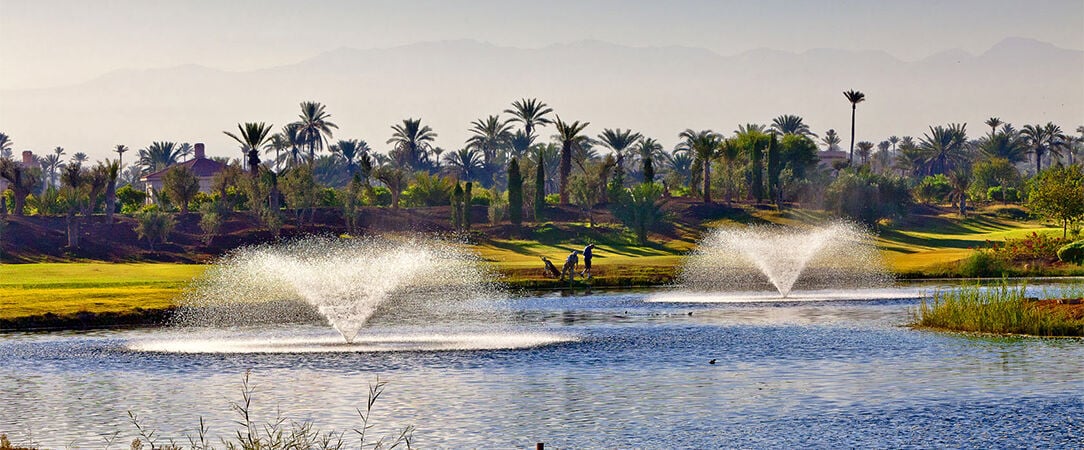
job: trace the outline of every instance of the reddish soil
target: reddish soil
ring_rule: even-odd
[[[176,215],[177,223],[166,244],[155,244],[153,249],[135,233],[136,219],[116,214],[112,224],[107,223],[103,215],[92,216],[89,221],[82,217],[80,248],[68,248],[65,217],[3,216],[5,223],[0,234],[0,262],[11,263],[83,261],[125,262],[146,261],[196,263],[208,261],[237,247],[271,241],[275,239],[249,212],[236,212],[227,218],[218,234],[207,244],[199,225],[199,214]],[[599,240],[613,239],[620,231],[620,227],[585,227],[575,224],[586,221],[586,214],[579,207],[548,207],[545,213],[548,225],[526,224],[520,228],[507,223],[489,226],[486,206],[474,206],[471,212],[473,226],[470,240],[517,237],[561,241],[590,237]],[[450,206],[414,208],[365,208],[361,215],[359,234],[410,231],[436,233],[451,233]],[[682,237],[680,230],[697,230],[702,221],[727,216],[745,215],[744,211],[718,204],[705,205],[692,199],[672,199],[663,207],[672,217],[650,236],[653,241],[663,241]],[[282,238],[327,234],[336,235],[348,232],[340,209],[320,208],[299,227],[291,211],[285,214],[285,224],[280,233]],[[597,208],[591,214],[594,223],[611,224],[617,222],[606,208]]]
[[[1065,312],[1072,318],[1076,320],[1084,320],[1084,298],[1079,299],[1052,299],[1040,300],[1037,305],[1039,308],[1051,310],[1060,310]]]

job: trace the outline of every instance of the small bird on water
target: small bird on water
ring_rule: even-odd
[[[712,365],[716,364],[716,359],[711,359],[709,362],[709,364],[713,364]]]

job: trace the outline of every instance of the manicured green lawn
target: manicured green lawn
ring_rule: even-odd
[[[1033,232],[1046,233],[1061,235],[1061,229],[1047,226],[1033,222],[1023,222],[986,216],[974,216],[964,220],[959,220],[953,217],[944,216],[932,218],[927,222],[904,229],[887,228],[878,234],[877,244],[881,249],[891,270],[900,273],[929,271],[965,258],[976,248],[985,246],[987,241],[1002,241],[1008,238],[1021,238]]]
[[[171,264],[48,263],[34,264],[10,264],[0,265],[0,318],[12,318],[50,313],[63,316],[85,311],[98,313],[131,311],[136,308],[155,309],[171,306],[188,282],[201,273],[208,266],[198,265]]]

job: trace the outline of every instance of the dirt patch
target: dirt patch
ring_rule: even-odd
[[[1052,311],[1061,311],[1066,313],[1070,317],[1076,320],[1084,320],[1084,298],[1078,299],[1047,299],[1038,301],[1036,305],[1039,308]]]

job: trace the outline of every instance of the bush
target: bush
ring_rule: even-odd
[[[491,224],[496,224],[502,221],[506,217],[509,210],[509,203],[502,194],[495,192],[491,192],[492,200],[488,200],[488,217]]]
[[[560,195],[557,193],[553,193],[555,194],[550,194],[545,196],[545,200],[546,204],[551,205],[556,205],[560,203]]]
[[[960,262],[960,274],[966,277],[997,277],[1004,275],[1005,263],[993,251],[984,249],[979,249]]]
[[[1034,232],[1021,239],[1007,239],[1000,245],[995,242],[987,241],[989,247],[997,257],[1008,262],[1054,262],[1057,258],[1057,253],[1060,247],[1066,244],[1067,240],[1048,234],[1041,234]]]
[[[921,202],[929,204],[943,203],[948,197],[953,190],[947,176],[938,173],[938,175],[928,176],[922,179],[918,186],[915,187],[914,192],[915,197]]]
[[[218,202],[202,203],[199,209],[201,216],[199,224],[204,234],[205,243],[209,244],[215,235],[217,235],[223,222],[224,215],[222,205]]]
[[[653,229],[665,218],[665,214],[662,210],[658,201],[662,195],[662,186],[656,183],[644,183],[617,193],[610,204],[613,214],[628,228],[635,233],[639,244],[644,246],[647,242],[647,233]]]
[[[1084,240],[1080,240],[1065,245],[1058,249],[1057,254],[1058,259],[1063,262],[1073,263],[1080,265],[1084,265]]]
[[[451,178],[432,175],[423,172],[418,174],[415,178],[415,183],[410,185],[403,193],[401,199],[402,203],[407,207],[430,206],[440,206],[450,204],[450,198],[455,183]]]
[[[138,222],[135,230],[141,239],[147,239],[151,250],[153,251],[155,242],[165,243],[169,235],[176,223],[173,217],[170,215],[159,211],[156,209],[149,209],[137,215]]]
[[[1020,195],[1019,190],[1013,187],[1008,187],[1004,188],[1000,186],[989,187],[987,191],[987,196],[989,200],[996,201],[1011,202],[1015,203],[1020,201]]]
[[[877,175],[866,172],[843,172],[828,188],[825,195],[826,208],[843,217],[851,218],[872,225],[882,218],[903,215],[912,202],[911,192],[902,178]]]
[[[387,187],[381,186],[377,186],[369,190],[364,195],[365,204],[372,206],[382,206],[384,207],[391,206],[392,202],[392,193]]]

